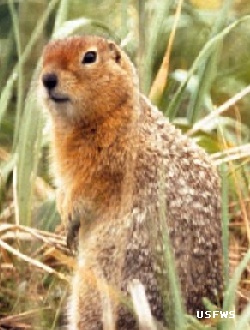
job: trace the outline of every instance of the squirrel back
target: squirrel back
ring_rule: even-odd
[[[137,279],[144,287],[153,318],[163,324],[167,323],[163,302],[165,295],[161,286],[167,276],[167,271],[164,267],[162,221],[166,222],[170,241],[173,248],[176,268],[185,305],[188,313],[195,314],[197,310],[205,310],[201,298],[206,297],[216,304],[222,291],[221,205],[219,177],[205,152],[173,126],[139,91],[137,77],[133,66],[127,55],[112,41],[93,36],[86,36],[54,41],[45,47],[39,92],[44,106],[50,112],[52,125],[52,150],[58,187],[58,205],[62,218],[70,224],[69,219],[78,219],[80,224],[78,268],[73,278],[69,329],[114,329],[138,329],[138,321],[131,311],[121,302],[120,294],[130,297],[130,284]]]

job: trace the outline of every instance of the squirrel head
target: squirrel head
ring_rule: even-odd
[[[58,116],[69,121],[79,121],[87,123],[102,121],[114,111],[120,110],[125,103],[133,101],[136,88],[136,79],[133,65],[127,56],[113,41],[94,36],[84,36],[52,41],[44,48],[42,69],[39,80],[39,95],[45,107],[48,108],[52,116]]]

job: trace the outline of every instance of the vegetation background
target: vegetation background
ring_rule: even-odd
[[[52,38],[60,38],[76,34],[89,33],[100,34],[114,39],[123,46],[137,66],[140,78],[141,88],[174,123],[210,153],[222,176],[224,268],[225,285],[224,310],[235,308],[237,313],[236,320],[209,319],[205,324],[187,316],[177,308],[171,329],[249,329],[250,309],[250,155],[249,131],[250,120],[250,2],[246,0],[96,0],[90,1],[70,0],[28,0],[24,1],[0,0],[0,7],[0,309],[0,329],[62,329],[64,321],[60,311],[66,299],[69,275],[74,263],[66,248],[65,239],[60,230],[60,219],[55,210],[55,191],[50,172],[50,164],[48,148],[49,140],[46,115],[42,113],[37,102],[36,88],[42,47]],[[211,309],[217,308],[206,302]]]

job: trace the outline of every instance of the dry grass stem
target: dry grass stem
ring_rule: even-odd
[[[188,136],[192,136],[200,130],[204,129],[211,121],[212,120],[218,117],[229,109],[244,97],[249,94],[250,94],[250,86],[248,86],[241,91],[228,100],[223,104],[216,109],[207,116],[196,123],[194,125],[187,133]]]

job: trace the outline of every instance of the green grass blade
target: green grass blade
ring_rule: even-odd
[[[230,280],[229,285],[229,286],[224,298],[224,304],[223,309],[226,311],[230,311],[233,307],[234,305],[237,288],[238,285],[240,281],[242,272],[245,270],[248,265],[250,261],[250,250],[248,250],[248,251],[239,265],[236,269],[233,278]],[[222,328],[225,329],[227,328]]]
[[[17,154],[11,154],[8,160],[4,161],[1,163],[0,164],[0,210],[2,206],[2,202],[4,201],[4,196],[6,193],[6,185],[8,177],[13,170],[13,169],[16,165],[17,161]]]
[[[39,156],[42,138],[42,131],[43,123],[42,112],[37,110],[37,106],[36,91],[31,90],[27,96],[25,109],[22,118],[22,124],[20,130],[18,148],[17,147],[18,155],[17,184],[17,192],[19,215],[19,224],[30,226],[31,222],[32,196],[33,192],[34,180],[36,176],[37,165]]]
[[[229,197],[228,192],[229,194],[228,177],[228,170],[227,165],[223,164],[220,169],[221,176],[222,180],[222,222],[223,250],[223,254],[224,276],[224,288],[227,292],[228,289],[229,281],[229,216],[228,212],[229,206]]]
[[[129,0],[121,0],[121,39],[127,38],[126,37],[129,31],[128,28],[128,18],[129,4]]]
[[[236,324],[236,329],[239,330],[249,330],[250,328],[250,303],[249,303],[243,312]]]
[[[167,213],[166,206],[164,185],[163,181],[166,180],[164,173],[160,173],[159,182],[160,183],[159,196],[158,196],[160,205],[159,209],[160,227],[162,237],[163,247],[163,276],[167,273],[167,283],[165,284],[164,277],[162,280],[163,283],[162,288],[163,296],[166,295],[163,299],[165,308],[164,312],[169,323],[169,328],[172,329],[184,330],[186,327],[186,321],[185,314],[183,306],[179,280],[178,275],[176,271],[175,264],[174,252],[172,248],[169,236],[169,231],[167,225],[167,221],[166,217]]]
[[[140,89],[143,90],[145,89],[144,78],[145,71],[146,71],[144,67],[144,63],[141,59],[145,58],[146,48],[146,35],[145,24],[146,14],[145,1],[141,0],[137,2],[138,20],[138,25],[139,23],[138,30],[138,39],[139,37],[138,44],[138,60],[139,58],[138,65],[139,81],[140,85]]]
[[[55,26],[54,31],[57,31],[67,19],[68,13],[68,9],[69,1],[67,0],[61,0],[60,3],[59,10],[58,8],[55,22]]]
[[[5,115],[7,110],[8,104],[12,95],[13,87],[14,83],[16,80],[18,76],[16,72],[13,72],[8,79],[6,85],[1,94],[0,99],[0,128],[1,126],[2,120]]]
[[[221,41],[222,40],[218,41],[216,46],[212,53],[204,57],[204,62],[202,62],[198,70],[198,75],[199,85],[191,99],[187,112],[187,115],[189,123],[194,123],[198,117],[198,115],[204,104],[204,101],[207,93],[210,89],[214,78],[216,75],[217,63],[221,49]],[[222,7],[221,11],[216,19],[215,25],[211,33],[211,38],[217,35],[221,30],[225,24],[225,23],[228,18],[228,12],[232,5],[232,0],[227,0]]]
[[[190,79],[194,74],[199,67],[201,62],[203,61],[206,56],[210,55],[216,46],[218,41],[221,40],[239,25],[249,20],[250,20],[250,15],[245,15],[232,23],[225,28],[213,38],[208,41],[201,50],[193,63],[192,67],[191,68],[188,72],[187,79],[181,83],[181,84],[170,103],[167,109],[166,108],[166,112],[169,117],[170,121],[172,121],[175,117],[181,103],[181,101],[185,93],[185,91],[187,84]]]
[[[22,54],[21,45],[19,26],[19,21],[17,13],[14,7],[14,5],[13,0],[8,0],[8,4],[12,19],[14,33],[18,56],[19,61],[18,62],[18,79],[17,108],[15,120],[14,138],[13,141],[14,148],[15,148],[17,141],[18,134],[19,130],[21,113],[22,113],[24,102],[24,64],[20,60]]]
[[[187,315],[186,318],[188,325],[186,329],[189,330],[211,330],[209,329],[206,327],[206,328],[194,317],[190,315]]]
[[[239,265],[236,269],[233,278],[230,280],[228,288],[224,296],[223,307],[223,311],[233,311],[234,309],[236,295],[237,287],[238,286],[243,272],[246,268],[248,265],[250,261],[250,250],[248,250],[248,251]],[[228,319],[222,320],[219,322],[218,327],[219,330],[238,330],[238,327],[235,327],[235,320],[233,319]],[[243,318],[242,324],[245,324],[247,317],[247,315],[244,315],[244,320]],[[249,311],[247,311],[248,316],[249,316]]]
[[[13,169],[16,164],[17,160],[17,154],[12,153],[9,159],[5,161],[0,164],[0,179],[4,181],[6,180],[8,175],[12,172]]]
[[[212,82],[215,75],[215,69],[217,65],[217,60],[219,52],[220,44],[219,42],[217,45],[217,49],[215,49],[211,55],[203,62],[198,70],[198,74],[199,86],[195,91],[190,101],[187,111],[187,118],[189,123],[192,124],[197,120],[199,113],[202,108],[207,93],[211,87]]]

